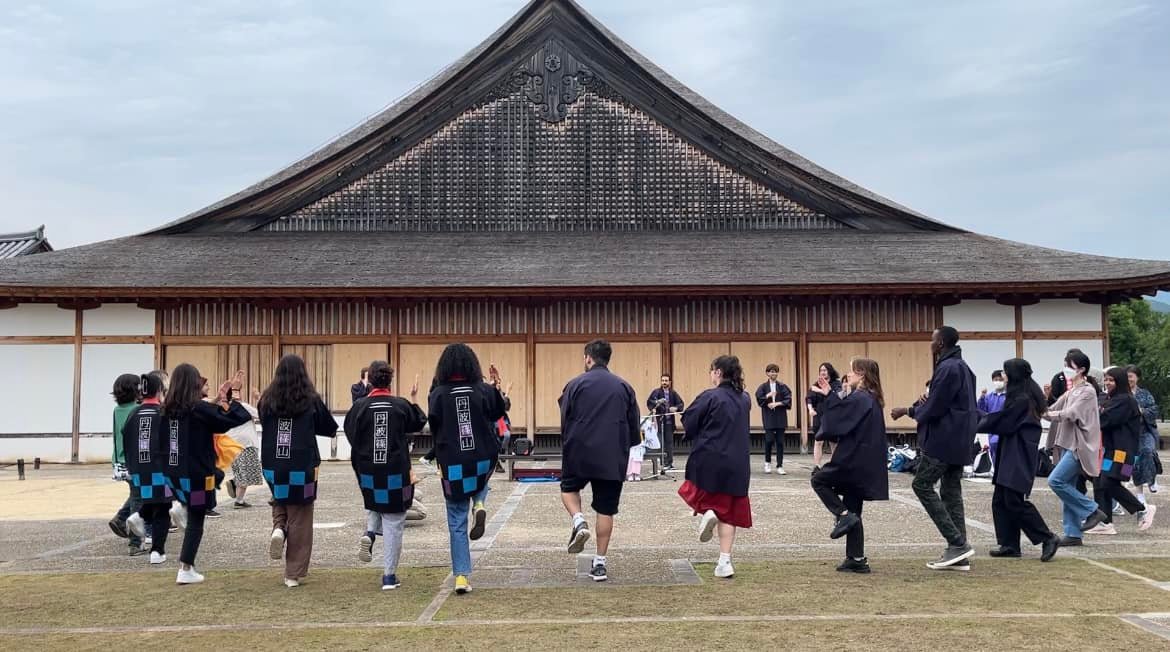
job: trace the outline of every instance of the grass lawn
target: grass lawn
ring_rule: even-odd
[[[1086,641],[1098,641],[1108,632],[1109,646],[1124,650],[1162,649],[1167,641],[1109,617],[1086,617],[1073,619],[1045,620],[932,619],[898,622],[882,621],[751,623],[656,623],[620,626],[594,625],[555,625],[363,628],[298,630],[290,632],[264,630],[131,634],[5,636],[5,648],[16,650],[29,649],[110,650],[131,644],[138,649],[238,649],[254,651],[275,650],[328,650],[332,652],[373,649],[426,650],[538,649],[542,650],[763,649],[847,651],[895,650],[911,652],[934,652],[952,649],[979,650],[1080,650]]]
[[[836,573],[836,562],[802,561],[736,565],[736,577],[728,581],[712,578],[712,565],[695,565],[704,582],[703,586],[590,586],[583,582],[579,587],[559,589],[479,589],[470,599],[451,597],[435,617],[444,620],[500,618],[516,605],[539,605],[542,618],[660,616],[812,614],[874,614],[1097,613],[1170,612],[1170,593],[1069,557],[1045,564],[1034,559],[1006,560],[976,559],[971,573],[930,571],[921,561],[901,560],[873,561],[874,573],[866,575]]]

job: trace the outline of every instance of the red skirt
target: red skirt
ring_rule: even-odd
[[[701,489],[688,480],[680,488],[677,494],[694,510],[695,514],[702,514],[709,510],[714,511],[720,522],[742,528],[752,528],[752,515],[750,501],[748,496],[733,496],[728,494],[708,492]]]

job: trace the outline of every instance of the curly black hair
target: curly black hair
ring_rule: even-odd
[[[394,371],[386,361],[380,360],[372,361],[364,371],[368,381],[372,387],[382,389],[388,389],[394,377]]]
[[[447,346],[440,356],[436,367],[435,378],[439,384],[446,384],[452,381],[461,379],[470,382],[481,382],[483,378],[482,367],[474,351],[467,345],[463,343],[454,343]]]
[[[113,389],[111,393],[116,403],[122,405],[135,402],[139,399],[139,377],[133,374],[121,374],[116,379],[113,385]]]
[[[744,391],[744,377],[742,365],[738,357],[731,355],[724,355],[715,358],[711,364],[711,370],[717,370],[721,372],[722,376],[722,382],[731,384],[734,389],[739,392]]]
[[[320,398],[311,379],[308,374],[304,360],[300,356],[289,354],[281,358],[275,370],[273,379],[262,395],[257,408],[261,414],[283,417],[294,417],[302,414],[313,407]]]

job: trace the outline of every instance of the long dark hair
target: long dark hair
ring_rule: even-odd
[[[711,364],[711,370],[717,370],[721,372],[722,376],[722,382],[731,384],[732,388],[738,392],[744,392],[744,374],[742,366],[738,357],[731,355],[724,355],[715,358]]]
[[[182,363],[176,367],[171,376],[171,383],[166,393],[164,410],[167,417],[178,418],[187,415],[193,407],[203,399],[202,390],[205,381],[196,367],[188,363]]]
[[[304,361],[300,356],[289,354],[281,358],[275,370],[273,379],[262,395],[257,411],[263,414],[282,417],[292,417],[302,414],[313,407],[320,398],[308,373]]]
[[[113,385],[112,394],[116,403],[122,405],[134,402],[139,399],[139,377],[132,374],[121,374],[116,379]]]
[[[386,361],[377,360],[372,362],[366,370],[366,377],[372,387],[379,389],[388,389],[393,379],[394,371]]]
[[[818,367],[818,378],[819,376],[819,369],[823,367],[826,371],[830,383],[839,382],[841,378],[840,374],[830,362],[823,362]]]
[[[1028,402],[1033,415],[1039,418],[1043,415],[1047,407],[1047,402],[1043,391],[1032,377],[1033,371],[1029,361],[1019,358],[1015,358],[1004,361],[1003,366],[1006,379],[1005,402],[1018,400]]]
[[[447,346],[440,355],[436,368],[435,377],[439,384],[447,384],[454,380],[462,379],[470,383],[477,383],[482,381],[483,377],[482,367],[474,351],[467,345],[463,343],[454,343]]]
[[[1128,379],[1128,373],[1124,368],[1118,367],[1112,367],[1104,371],[1105,375],[1113,379],[1115,386],[1113,392],[1108,393],[1111,398],[1120,398],[1131,394]]]
[[[851,363],[851,370],[862,375],[861,386],[872,394],[880,407],[884,408],[884,396],[881,384],[879,364],[875,361],[867,358],[855,358]]]

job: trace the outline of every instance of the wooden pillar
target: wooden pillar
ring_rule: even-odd
[[[163,315],[161,309],[155,309],[154,341],[153,339],[154,349],[154,369],[159,370],[164,369],[164,354],[162,341],[163,319]]]
[[[1103,368],[1111,365],[1110,335],[1109,316],[1109,310],[1110,306],[1107,304],[1102,304],[1102,322],[1103,344]]]
[[[1024,354],[1023,319],[1023,307],[1017,304],[1014,308],[1014,323],[1015,339],[1016,357],[1023,358]]]
[[[402,308],[394,306],[391,310],[391,330],[388,357],[391,367],[400,370],[400,354],[401,350],[400,337],[401,324],[402,324],[401,314]],[[399,374],[395,374],[394,391],[396,395],[401,395],[398,383],[401,378]],[[426,386],[429,392],[429,383]]]
[[[535,396],[536,368],[535,355],[536,351],[535,340],[535,306],[528,306],[526,320],[526,355],[527,377],[525,396],[528,408],[527,413],[527,434],[532,446],[536,445],[536,400]]]
[[[800,331],[796,354],[797,377],[796,388],[807,388],[802,391],[798,391],[797,397],[798,401],[807,389],[810,379],[808,342],[807,335],[807,307],[801,309],[800,316]],[[799,408],[794,406],[800,424],[801,442],[807,442],[809,435],[809,420],[807,411],[802,401]],[[813,443],[809,441],[809,449],[811,450]]]
[[[283,311],[279,308],[273,308],[272,333],[271,332],[272,340],[271,344],[273,364],[278,364],[282,355],[281,346],[281,335],[283,327]],[[233,370],[228,370],[229,375]]]
[[[661,335],[661,373],[670,373],[673,382],[673,374],[672,355],[669,327],[664,323],[663,331]]]
[[[80,420],[82,381],[83,321],[83,310],[75,309],[75,316],[73,393],[72,416],[71,451],[71,461],[75,463],[79,462]]]

